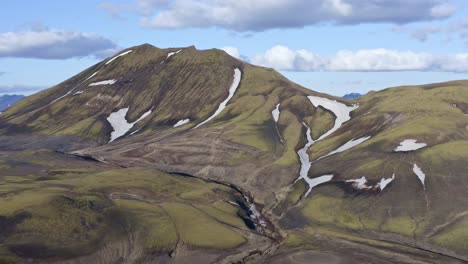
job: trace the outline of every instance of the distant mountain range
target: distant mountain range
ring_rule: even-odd
[[[346,93],[343,97],[342,95],[342,98],[349,99],[356,99],[362,97],[363,95],[359,93],[351,93],[347,94]]]
[[[22,95],[3,95],[1,96],[0,97],[0,111],[4,111],[5,110],[12,105],[18,101],[26,97]]]

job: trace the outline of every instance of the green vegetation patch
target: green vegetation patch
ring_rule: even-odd
[[[117,200],[116,203],[119,209],[130,213],[135,219],[135,227],[143,238],[145,248],[148,249],[162,251],[168,251],[174,249],[177,243],[177,231],[170,217],[159,205],[151,204],[139,201],[129,200]]]
[[[320,194],[316,194],[311,198],[306,200],[305,204],[302,210],[303,214],[309,219],[318,223],[332,225],[337,227],[353,229],[364,229],[363,225],[360,223],[358,214],[354,213],[351,208],[350,209],[343,199],[327,196]]]
[[[430,164],[434,164],[438,166],[441,165],[447,164],[447,162],[452,162],[457,160],[464,161],[468,160],[468,143],[467,139],[462,141],[452,141],[447,143],[441,144],[436,145],[422,150],[420,157],[425,163]]]
[[[464,219],[450,226],[442,232],[431,238],[432,242],[442,247],[452,249],[456,252],[460,254],[465,254],[468,247],[468,218],[465,217]]]
[[[215,248],[231,248],[239,246],[247,241],[245,237],[217,221],[207,214],[189,205],[171,203],[162,205],[174,221],[178,231],[181,240],[186,243],[196,247]]]

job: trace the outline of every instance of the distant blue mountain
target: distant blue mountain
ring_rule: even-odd
[[[12,105],[18,101],[26,97],[22,95],[2,95],[4,96],[0,96],[0,112],[5,110]]]
[[[341,98],[350,99],[356,99],[362,96],[362,94],[358,93],[350,93],[345,95]]]

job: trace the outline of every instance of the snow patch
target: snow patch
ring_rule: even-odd
[[[279,111],[280,104],[277,104],[276,108],[272,111],[273,118],[275,122],[278,122],[280,114],[280,109]]]
[[[352,183],[353,183],[353,187],[357,189],[369,189],[373,187],[367,185],[367,180],[364,176],[358,179],[345,180],[347,181],[345,182]]]
[[[183,50],[179,50],[174,52],[169,52],[167,55],[166,60],[175,55],[181,52]]]
[[[402,141],[399,146],[394,150],[397,152],[405,152],[414,151],[422,148],[427,146],[427,144],[425,143],[417,143],[416,144],[417,140],[411,139],[407,139],[403,141]]]
[[[88,85],[89,86],[93,86],[108,85],[112,85],[118,80],[103,80],[105,81],[95,82]]]
[[[275,128],[279,138],[282,144],[284,142],[278,128],[277,122],[279,121],[280,113],[279,106],[280,108],[280,103],[278,103],[276,107],[272,112],[272,115],[275,122]]]
[[[126,116],[128,112],[129,108],[124,108],[112,113],[111,113],[107,119],[113,128],[113,130],[111,133],[111,138],[109,142],[110,143],[126,134],[134,125],[151,114],[153,108],[145,113],[133,123],[129,123],[126,119]]]
[[[84,93],[84,91],[78,91],[73,94],[74,95],[78,95]]]
[[[350,113],[354,110],[360,106],[356,105],[348,106],[335,100],[331,100],[326,98],[314,96],[307,96],[311,102],[316,108],[320,106],[332,112],[336,117],[334,127],[320,137],[317,141],[327,137],[333,133],[341,127],[343,123],[348,122],[351,118]]]
[[[182,119],[184,120],[179,120],[174,126],[174,128],[185,125],[186,124],[190,122],[190,119]]]
[[[221,103],[215,113],[207,119],[201,123],[194,127],[194,129],[199,127],[205,124],[214,118],[222,112],[225,108],[230,99],[233,97],[240,83],[242,74],[240,70],[237,67],[234,71],[234,78],[232,83],[229,89],[229,94],[227,98]]]
[[[122,56],[124,56],[132,52],[132,50],[131,50],[124,52],[114,57],[104,64],[107,65],[111,63],[111,62],[118,58]]]
[[[379,183],[378,183],[376,187],[380,188],[381,191],[383,191],[387,185],[391,183],[395,178],[395,174],[393,174],[391,178],[385,179],[387,178],[382,178]]]
[[[413,172],[414,172],[421,182],[423,186],[424,190],[425,188],[425,179],[426,175],[425,174],[417,164],[414,164],[413,168]]]
[[[312,179],[307,177],[303,179],[308,183],[309,187],[308,191],[305,193],[304,197],[307,197],[310,193],[312,189],[313,188],[319,185],[330,181],[333,179],[334,175],[324,175],[319,177],[313,178]]]
[[[355,140],[353,139],[352,139],[346,143],[335,150],[324,156],[318,159],[317,160],[317,161],[324,158],[338,153],[343,152],[356,146],[366,141],[372,137],[368,136],[367,137],[363,137]]]

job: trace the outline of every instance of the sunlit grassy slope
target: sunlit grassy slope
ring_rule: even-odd
[[[143,169],[114,169],[88,162],[77,162],[48,151],[11,153],[2,155],[0,160],[4,165],[13,162],[23,162],[23,168],[12,167],[3,169],[0,179],[0,221],[2,228],[0,235],[1,252],[0,257],[2,261],[23,257],[42,258],[54,257],[65,258],[83,256],[97,251],[105,245],[111,245],[115,242],[128,239],[129,234],[136,238],[135,246],[149,252],[170,252],[182,244],[194,247],[216,249],[233,249],[247,241],[242,232],[249,230],[239,216],[239,208],[229,203],[240,199],[239,194],[230,188],[219,184],[209,183],[197,179],[165,174],[159,171]],[[61,159],[62,167],[57,167],[48,161]],[[29,168],[40,169],[37,173],[28,172]]]

